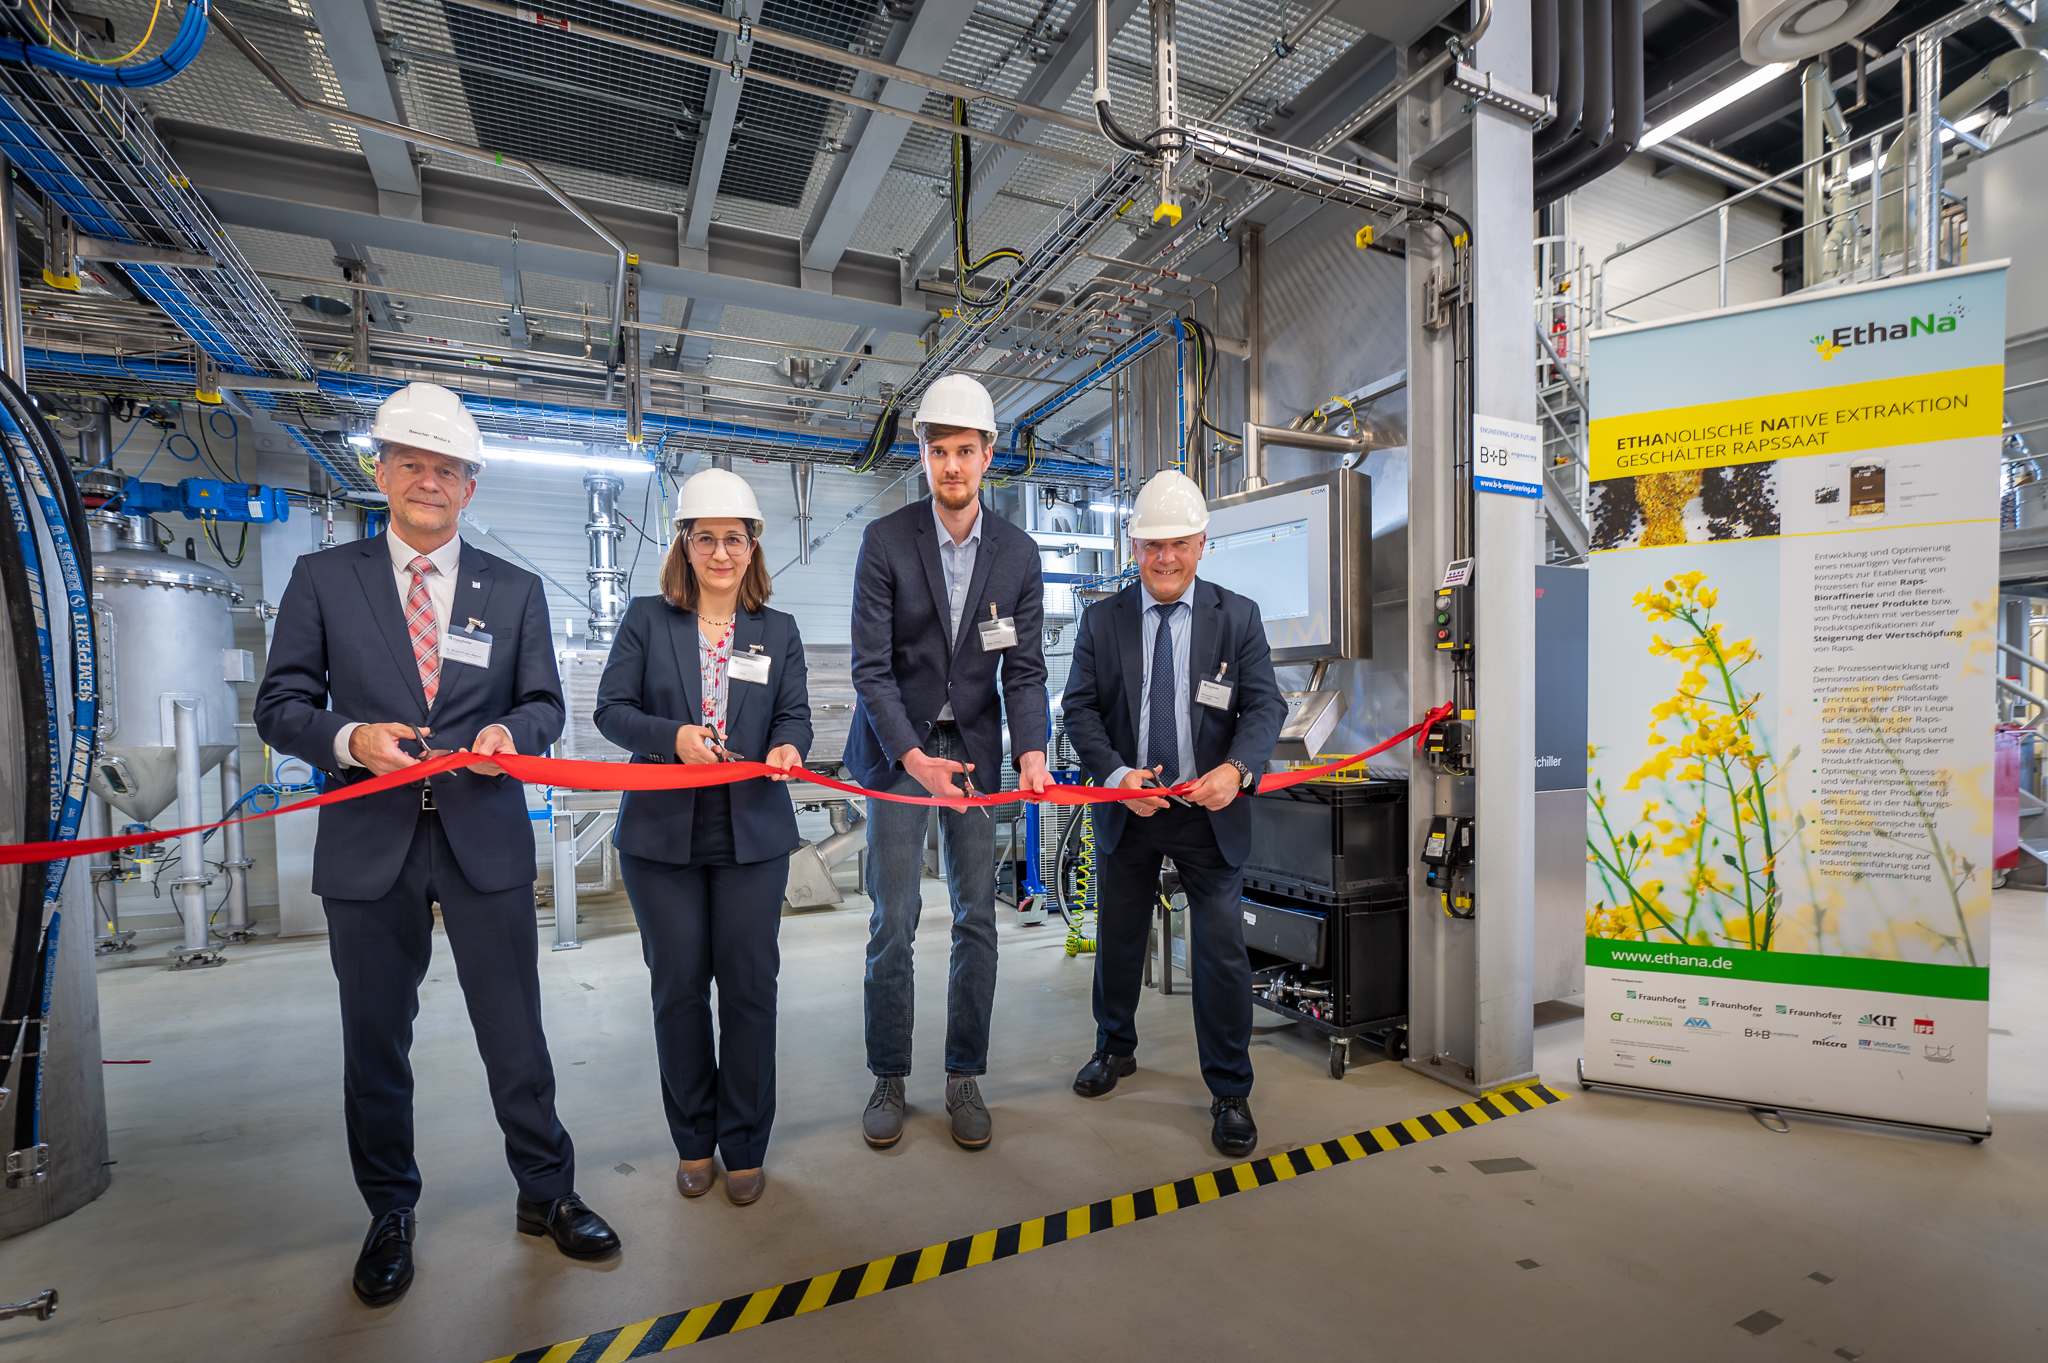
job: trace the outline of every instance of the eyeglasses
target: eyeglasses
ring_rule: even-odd
[[[722,547],[729,557],[739,558],[747,554],[753,542],[751,536],[735,533],[721,537],[706,533],[689,536],[688,543],[692,551],[707,558],[714,556]]]

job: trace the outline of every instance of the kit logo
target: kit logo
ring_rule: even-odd
[[[1890,1029],[1896,1026],[1897,1019],[1896,1015],[1865,1014],[1859,1017],[1857,1025],[1863,1027]]]
[[[1913,1029],[1916,1034],[1931,1035],[1935,1033],[1935,1025],[1932,1020],[1923,1018],[1916,1018]]]
[[[1955,1046],[1930,1046],[1923,1047],[1923,1058],[1930,1062],[1943,1064],[1953,1063]]]
[[[1810,339],[1822,361],[1830,361],[1851,347],[1905,341],[1924,335],[1932,336],[1954,332],[1966,310],[1959,298],[1942,313],[1929,313],[1890,321],[1876,320],[1857,326],[1838,327],[1827,333],[1817,333]]]

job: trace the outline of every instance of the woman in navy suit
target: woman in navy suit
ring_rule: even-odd
[[[789,855],[800,843],[792,802],[780,776],[692,789],[625,794],[614,839],[650,973],[664,1108],[679,1153],[678,1187],[685,1196],[700,1196],[712,1186],[714,1150],[724,1158],[728,1198],[744,1206],[765,1190],[765,1155],[775,1108],[777,937]],[[610,651],[593,718],[600,733],[642,762],[715,763],[726,757],[761,761],[784,772],[800,764],[813,738],[802,643],[793,617],[764,607],[772,588],[758,540],[764,525],[751,487],[732,472],[710,468],[691,477],[678,493],[676,535],[663,565],[660,596],[633,599]],[[718,988],[719,1031],[715,1057],[709,993]]]

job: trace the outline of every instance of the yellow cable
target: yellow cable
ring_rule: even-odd
[[[34,0],[27,0],[30,12],[42,26],[52,45],[62,52],[78,60],[100,65],[118,65],[140,53],[149,43],[162,10],[163,0],[155,0],[149,24],[141,40],[127,52],[118,57],[105,59],[87,56],[66,46],[57,38],[51,25],[36,8]]]

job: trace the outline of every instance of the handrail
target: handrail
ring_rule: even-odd
[[[1838,212],[1825,215],[1811,224],[1805,224],[1758,243],[1692,272],[1676,277],[1610,307],[1603,300],[1598,313],[1603,318],[1617,315],[1618,310],[1668,289],[1697,278],[1711,271],[1723,269],[1727,264],[1810,231],[1817,230],[1840,218],[1855,216],[1862,211],[1862,206],[1853,206]],[[1906,190],[1902,187],[1880,193],[1877,202],[1903,194]],[[1716,204],[1710,211],[1718,211],[1721,206]]]
[[[616,270],[613,288],[612,343],[606,369],[615,369],[622,363],[626,344],[624,322],[628,252],[624,244],[532,164],[524,160],[357,113],[304,96],[238,29],[224,13],[214,12],[212,22],[274,86],[299,110],[335,122],[512,170],[523,175],[599,237],[616,253]]]
[[[1607,266],[1613,261],[1709,216],[1718,213],[1804,172],[1811,167],[1841,154],[1840,148],[1805,161],[1730,197],[1708,206],[1674,224],[1635,242],[1626,244],[1602,259],[1600,272],[1604,275]],[[1901,118],[1865,134],[1858,134],[1855,141],[1864,142],[1903,130],[1907,121]],[[1801,231],[1809,230],[1818,224],[1802,225]],[[1879,168],[1874,164],[1872,174],[1879,174]]]
[[[1997,645],[1999,649],[2043,672],[2048,674],[2048,663],[2028,653],[2002,641],[1998,641]]]

